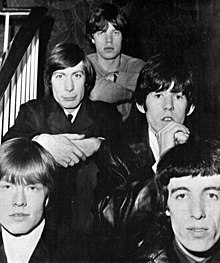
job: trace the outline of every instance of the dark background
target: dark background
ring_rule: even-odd
[[[43,6],[48,8],[48,15],[41,29],[41,34],[39,82],[39,87],[42,87],[42,75],[46,54],[55,44],[61,41],[72,42],[77,42],[88,54],[94,51],[85,38],[85,20],[93,5],[104,2],[109,2],[120,6],[127,14],[131,22],[128,38],[124,43],[124,53],[147,60],[150,56],[165,50],[177,51],[183,54],[188,64],[192,67],[194,75],[194,81],[197,92],[197,104],[196,111],[193,115],[190,122],[197,133],[201,136],[219,136],[220,132],[220,57],[220,0],[115,0],[109,1],[91,0],[9,0],[4,2],[8,7],[22,7]],[[22,19],[18,18],[14,18],[11,25],[18,25],[22,23]],[[0,39],[3,39],[3,18],[0,22]],[[43,96],[43,89],[39,89],[39,96]]]

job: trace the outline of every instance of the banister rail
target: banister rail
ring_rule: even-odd
[[[7,55],[1,68],[0,73],[0,99],[2,98],[21,60],[27,49],[43,20],[44,19],[47,12],[47,9],[43,7],[34,7],[31,11],[25,22],[21,27],[18,32],[15,36],[13,40]]]

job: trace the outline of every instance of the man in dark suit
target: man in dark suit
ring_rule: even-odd
[[[191,71],[184,62],[182,55],[174,54],[164,53],[153,56],[147,61],[138,78],[136,90],[134,96],[135,103],[133,104],[133,108],[129,117],[125,124],[126,137],[126,141],[135,153],[142,166],[146,165],[152,167],[155,173],[157,164],[161,155],[167,150],[177,144],[186,142],[189,139],[190,131],[186,124],[185,119],[194,111],[195,97],[195,92],[193,84]]]
[[[52,156],[40,145],[34,141],[30,141],[24,138],[15,138],[2,144],[0,148],[0,218],[1,231],[0,240],[0,262],[74,262],[73,247],[70,236],[66,234],[64,228],[55,224],[47,219],[47,216],[50,212],[52,208],[49,204],[49,197],[55,186],[55,172],[56,164]]]
[[[4,140],[20,136],[36,141],[49,151],[60,166],[59,187],[58,191],[55,197],[55,202],[58,209],[59,218],[65,218],[68,224],[72,224],[72,229],[81,230],[85,232],[89,231],[92,221],[92,215],[90,212],[93,196],[93,189],[96,182],[97,164],[96,160],[102,140],[105,140],[105,144],[116,144],[120,138],[119,134],[120,130],[120,116],[115,107],[103,102],[91,102],[88,98],[89,93],[93,86],[95,81],[94,72],[90,63],[87,59],[83,51],[76,45],[72,43],[63,43],[55,46],[48,59],[45,74],[45,84],[47,91],[47,96],[41,99],[31,101],[21,106],[20,111],[13,127],[9,129],[8,133],[4,136]],[[69,118],[70,113],[72,118],[71,122]]]

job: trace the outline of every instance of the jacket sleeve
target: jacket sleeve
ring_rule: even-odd
[[[21,105],[20,110],[14,124],[8,131],[3,138],[3,142],[13,138],[18,137],[24,137],[28,139],[32,139],[35,136],[39,134],[40,130],[40,124],[39,120],[43,121],[43,118],[41,118],[40,114],[41,113],[36,111],[30,107],[26,104],[22,104],[24,105]]]

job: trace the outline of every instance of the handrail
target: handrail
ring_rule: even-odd
[[[30,14],[25,22],[21,27],[18,32],[15,36],[9,50],[4,62],[0,71],[0,99],[2,98],[7,87],[20,62],[30,43],[32,39],[36,33],[45,16],[47,12],[47,9],[43,7],[33,7]]]

